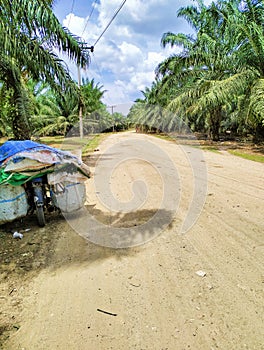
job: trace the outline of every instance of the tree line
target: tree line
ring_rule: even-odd
[[[253,135],[255,140],[263,139],[264,134],[264,0],[242,0],[215,1],[206,7],[202,0],[197,0],[196,5],[183,7],[178,10],[177,16],[185,19],[194,31],[193,35],[167,32],[162,36],[161,43],[163,47],[181,48],[180,52],[172,55],[159,64],[156,70],[156,77],[151,86],[143,91],[143,98],[137,100],[131,110],[129,115],[137,125],[167,131],[180,131],[183,125],[187,126],[194,132],[204,132],[213,140],[219,140],[220,134],[227,132],[237,135]]]
[[[89,65],[90,57],[88,51],[79,37],[75,36],[62,26],[53,12],[54,0],[36,0],[32,1],[24,0],[15,1],[5,0],[0,0],[0,136],[12,137],[18,140],[23,139],[28,139],[33,135],[65,135],[78,121],[78,110],[82,107],[84,118],[84,131],[92,131],[113,130],[126,127],[126,119],[119,113],[109,114],[106,107],[102,102],[102,98],[105,91],[92,80],[84,79],[80,88],[70,75],[66,64],[60,57],[61,52],[82,69]]]

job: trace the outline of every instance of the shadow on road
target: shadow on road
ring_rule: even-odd
[[[51,269],[64,268],[80,264],[86,264],[88,265],[113,256],[117,259],[121,259],[125,256],[129,256],[138,254],[146,249],[143,243],[149,241],[157,236],[161,232],[162,224],[164,227],[173,220],[172,214],[164,210],[159,210],[159,217],[155,219],[157,210],[140,210],[129,213],[106,213],[88,205],[83,215],[87,215],[87,210],[98,227],[93,227],[86,221],[80,220],[80,216],[76,214],[70,217],[74,222],[69,223],[69,216],[66,221],[61,214],[50,214],[47,218],[47,225],[43,228],[38,227],[34,216],[25,218],[2,226],[0,228],[0,274],[1,280],[5,280],[13,278],[26,277],[39,272],[44,269],[51,268]],[[102,237],[106,239],[105,243],[109,243],[110,235],[111,232],[118,235],[113,238],[119,240],[123,246],[135,241],[137,246],[118,249],[100,245],[100,241]],[[23,233],[23,239],[14,239],[12,234],[15,230]],[[130,242],[130,235],[135,235]],[[79,225],[74,230],[73,225]],[[81,225],[87,225],[84,229]],[[122,233],[126,234],[122,238]],[[151,221],[151,225],[147,224]]]

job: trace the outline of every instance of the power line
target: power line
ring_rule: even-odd
[[[106,107],[111,109],[111,113],[113,116],[114,110],[114,108],[118,106],[116,105],[110,105]]]
[[[100,83],[104,84],[103,85],[103,86],[105,85],[104,82],[103,75],[102,77],[101,71],[99,67],[95,58],[95,56],[94,52],[92,53],[93,57],[92,63],[94,63],[96,67],[96,70],[100,78]],[[113,104],[113,102],[110,96],[108,95],[107,97],[108,91],[107,89],[105,92],[106,94],[104,95],[104,99],[109,102],[106,103],[109,105]]]
[[[106,27],[96,41],[93,46],[94,47],[98,42],[104,34],[109,27],[113,21],[124,5],[126,1],[127,0],[123,0],[123,1],[120,5],[118,9],[116,11],[112,18]]]
[[[72,15],[75,3],[75,0],[73,0],[72,3],[71,10],[70,11],[70,15],[68,23],[68,27],[69,27]]]
[[[88,17],[85,25],[82,32],[81,36],[83,36],[85,30],[92,15],[95,8],[95,6],[98,0],[94,0],[96,1],[93,3],[92,4],[92,8],[90,13]]]
[[[95,70],[99,76],[100,80],[100,84],[101,82],[104,86],[104,80],[102,76],[101,71],[97,63],[94,52],[92,53],[93,59],[91,60],[92,64],[96,65],[95,66]],[[110,104],[109,102],[108,104]]]

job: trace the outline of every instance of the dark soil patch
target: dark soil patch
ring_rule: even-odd
[[[39,271],[49,265],[49,261],[54,253],[55,245],[60,233],[56,229],[57,223],[64,219],[59,215],[54,215],[47,216],[47,225],[43,228],[38,227],[35,216],[25,218],[0,226],[0,319],[0,349],[2,349],[3,344],[11,334],[19,329],[19,322],[23,299],[23,289]],[[16,231],[23,234],[23,238],[13,238],[13,233]]]

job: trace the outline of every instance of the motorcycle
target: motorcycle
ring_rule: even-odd
[[[57,182],[56,179],[49,181],[48,176],[50,175],[44,175],[27,182],[24,186],[26,191],[27,199],[29,206],[28,215],[36,213],[38,224],[40,227],[44,227],[46,223],[45,214],[55,211],[68,213],[80,209],[84,204],[86,197],[86,189],[84,183],[76,181],[72,182],[66,181]],[[69,179],[70,174],[67,176]]]
[[[55,202],[52,198],[54,194],[53,193],[51,186],[49,186],[47,180],[47,176],[42,176],[44,177],[39,177],[34,179],[30,181],[25,184],[25,188],[27,196],[29,206],[28,215],[32,215],[34,211],[36,214],[39,227],[44,227],[46,223],[45,216],[45,211],[51,212],[55,210],[60,210],[55,206]]]
[[[39,226],[43,227],[46,223],[45,216],[46,212],[50,212],[56,210],[67,213],[78,210],[84,205],[86,192],[84,183],[90,176],[90,169],[82,162],[81,158],[68,151],[61,150],[28,140],[22,141],[12,141],[6,141],[0,148],[0,225],[14,220],[35,212],[36,214]]]

